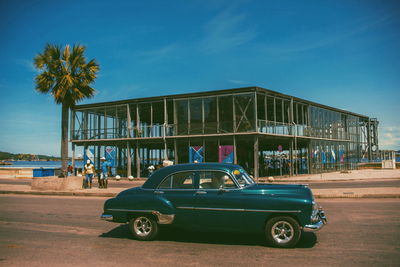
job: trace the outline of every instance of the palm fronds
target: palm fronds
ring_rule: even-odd
[[[43,53],[37,55],[34,59],[34,65],[41,73],[36,78],[36,91],[43,93],[51,93],[58,104],[64,103],[69,107],[73,106],[78,102],[85,98],[90,98],[96,93],[95,89],[90,86],[96,78],[99,70],[99,64],[94,60],[87,61],[84,55],[85,47],[81,45],[74,45],[71,50],[70,45],[66,45],[63,50],[60,46],[47,44]]]

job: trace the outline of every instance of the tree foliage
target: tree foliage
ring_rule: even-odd
[[[34,65],[41,73],[36,78],[36,91],[43,93],[51,93],[57,104],[64,104],[69,107],[73,107],[78,102],[85,98],[90,98],[96,93],[95,89],[90,86],[96,79],[99,68],[99,64],[93,59],[87,62],[87,61],[84,55],[85,47],[81,45],[74,45],[71,50],[69,45],[65,46],[63,51],[60,46],[47,44],[43,53],[37,55],[34,60]]]

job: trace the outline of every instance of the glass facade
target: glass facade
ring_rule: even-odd
[[[170,159],[178,163],[185,163],[190,161],[189,147],[201,148],[205,162],[218,162],[221,147],[233,147],[232,160],[241,165],[248,171],[256,176],[285,175],[321,172],[356,168],[360,161],[371,159],[371,145],[377,145],[376,123],[367,117],[321,105],[259,88],[240,89],[175,96],[156,97],[148,100],[134,100],[77,106],[72,112],[71,121],[71,140],[74,145],[80,147],[95,147],[96,156],[102,155],[107,146],[114,146],[117,152],[117,170],[131,165],[127,172],[137,176],[146,175],[146,166],[158,164],[164,159]]]

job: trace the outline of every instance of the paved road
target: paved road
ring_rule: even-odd
[[[316,235],[312,233],[305,234],[296,249],[278,249],[265,246],[263,238],[258,236],[238,235],[215,233],[196,233],[175,231],[165,231],[158,240],[151,242],[143,242],[132,240],[126,226],[104,222],[98,219],[105,198],[63,197],[0,195],[0,265],[5,266],[81,266],[86,265],[109,266],[125,265],[136,266],[283,266],[341,266],[397,266],[400,258],[400,201],[396,199],[320,199],[319,204],[323,205],[330,223]]]
[[[361,180],[339,181],[313,182],[300,182],[308,184],[313,189],[341,188],[363,188],[386,187],[400,187],[400,179],[371,179],[367,180]],[[0,184],[28,185],[32,184],[31,183],[31,179],[0,179]],[[115,181],[113,180],[109,182],[109,188],[129,188],[133,186],[132,182],[126,181]],[[97,183],[95,182],[94,186],[97,186]]]

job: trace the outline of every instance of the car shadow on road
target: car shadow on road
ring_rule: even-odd
[[[263,235],[238,233],[218,232],[198,232],[167,227],[162,227],[156,240],[160,242],[165,241],[189,243],[215,244],[230,245],[262,246],[269,246]],[[122,224],[106,233],[101,234],[99,237],[106,238],[134,239],[130,232],[127,224]],[[313,248],[317,242],[317,237],[315,233],[309,233],[307,232],[302,234],[302,236],[296,248]]]

